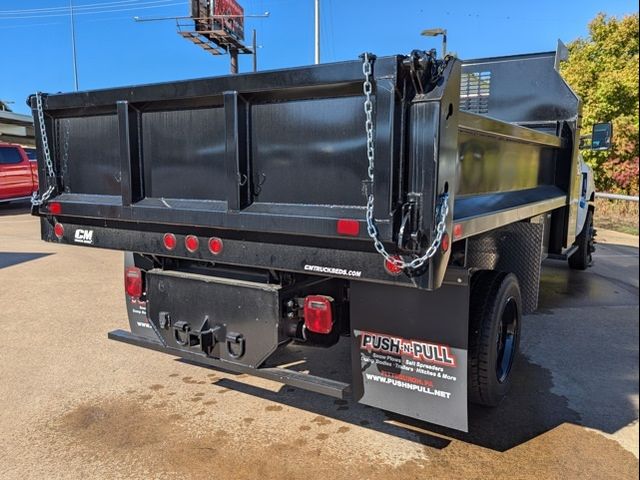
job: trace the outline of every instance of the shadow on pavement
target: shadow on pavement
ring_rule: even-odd
[[[529,361],[521,354],[515,366],[516,370],[511,392],[498,407],[492,408],[469,405],[469,433],[460,432],[435,425],[425,424],[409,418],[397,416],[398,420],[410,425],[421,426],[425,429],[468,443],[502,452],[509,450],[565,423],[580,424],[581,416],[568,406],[568,401],[565,397],[552,393],[553,382],[551,372]]]
[[[616,306],[629,306],[638,305],[638,248],[617,246],[615,250],[608,245],[603,254],[608,256],[595,257],[594,265],[585,271],[578,271],[567,268],[562,262],[552,261],[544,262],[541,280],[539,304],[537,313],[548,313],[557,308],[574,308]],[[617,254],[609,253],[613,251],[621,252]],[[615,259],[619,264],[613,263]]]
[[[51,255],[53,254],[48,253],[34,253],[12,252],[0,252],[0,269],[8,267],[22,263],[34,260]]]
[[[530,362],[520,355],[517,366],[517,376],[511,393],[499,407],[494,409],[469,405],[469,433],[460,432],[359,404],[352,400],[346,401],[338,400],[284,385],[277,393],[239,381],[223,378],[215,383],[219,386],[262,398],[377,431],[413,441],[417,439],[423,445],[439,449],[448,446],[451,438],[498,451],[506,451],[564,423],[580,423],[580,416],[568,407],[567,399],[551,392],[552,384],[550,372]],[[310,364],[304,364],[310,373],[320,375]]]

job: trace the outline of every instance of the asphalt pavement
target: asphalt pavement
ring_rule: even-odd
[[[604,479],[638,479],[638,238],[601,230],[594,266],[585,272],[570,271],[563,261],[545,261],[538,312],[524,318],[521,350],[511,394],[497,409],[470,407],[470,433],[457,432],[350,402],[337,400],[254,377],[225,373],[189,364],[171,356],[107,340],[107,331],[128,328],[124,303],[122,253],[45,243],[39,240],[39,222],[22,206],[0,206],[0,473],[0,479],[104,479],[108,478],[201,479],[415,479],[419,478]],[[339,375],[348,365],[345,344],[326,351],[287,347],[306,357],[299,369],[327,371]]]

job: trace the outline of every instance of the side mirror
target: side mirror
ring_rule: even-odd
[[[595,151],[603,151],[611,149],[612,133],[612,123],[600,123],[594,125],[592,130],[591,141],[591,149]]]

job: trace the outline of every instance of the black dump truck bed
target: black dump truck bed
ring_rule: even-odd
[[[523,314],[536,309],[542,256],[578,251],[585,263],[593,247],[585,233],[575,242],[577,202],[582,192],[578,166],[579,101],[558,74],[554,52],[462,62],[452,57],[436,59],[434,53],[414,51],[411,55],[376,58],[369,54],[350,62],[145,86],[31,97],[39,148],[40,197],[33,202],[46,241],[126,250],[125,287],[131,332],[112,331],[109,338],[165,352],[210,366],[251,373],[341,398],[350,394],[359,402],[466,431],[468,401],[495,406],[507,392]],[[351,380],[321,377],[273,364],[290,342],[331,349],[349,342]]]
[[[40,162],[41,190],[53,187],[59,221],[94,228],[93,246],[166,254],[160,239],[167,230],[179,235],[219,236],[227,241],[224,255],[215,258],[223,263],[332,274],[431,288],[441,285],[449,253],[438,252],[418,275],[389,277],[367,233],[365,191],[376,195],[373,212],[381,240],[389,252],[418,257],[432,241],[441,195],[448,194],[449,215],[445,224],[454,241],[555,208],[571,205],[575,159],[573,142],[579,102],[552,67],[553,53],[462,63],[454,59],[438,63],[432,57],[415,55],[377,58],[373,62],[374,183],[367,176],[368,167],[363,87],[362,60],[286,70],[135,87],[42,96],[44,120],[56,178]],[[554,228],[563,230],[556,251],[573,241],[567,229],[571,208],[558,212]],[[118,239],[100,232],[99,227],[118,228]],[[44,205],[39,212],[52,228],[51,213]],[[31,97],[34,117],[38,118],[36,97]],[[170,254],[193,256],[179,248]],[[208,258],[207,250],[194,255]]]

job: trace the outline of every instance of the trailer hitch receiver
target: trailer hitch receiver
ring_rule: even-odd
[[[170,326],[173,332],[174,339],[178,345],[189,348],[199,346],[203,353],[207,355],[211,355],[213,348],[219,340],[217,335],[222,329],[221,325],[210,326],[209,317],[206,316],[198,330],[193,330],[188,322],[184,321],[179,321]],[[168,315],[163,316],[161,313],[160,320],[160,324],[166,326],[163,328],[169,328],[169,324],[166,320]]]

